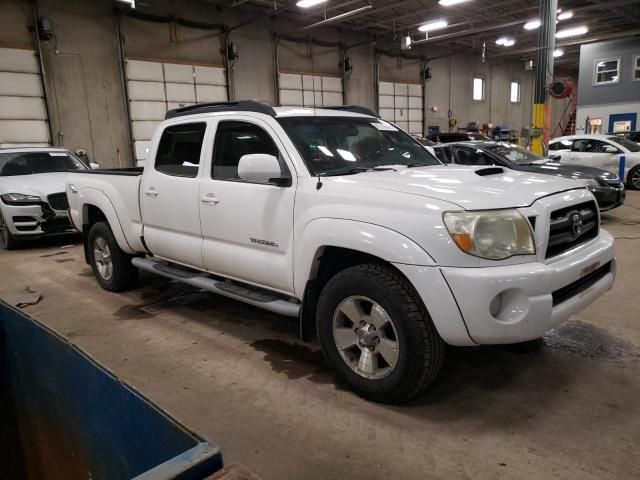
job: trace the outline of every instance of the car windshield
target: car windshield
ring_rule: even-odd
[[[544,160],[544,158],[521,147],[514,145],[496,145],[494,146],[487,147],[488,150],[517,164],[524,165],[530,164],[536,161]]]
[[[423,146],[416,140],[391,124],[378,118],[346,117],[287,117],[277,119],[293,141],[312,175],[336,175],[351,174],[387,166],[400,165],[413,166],[440,165],[439,161]]]
[[[36,174],[84,170],[88,169],[85,164],[69,152],[59,151],[34,151],[30,152],[22,152],[4,153],[0,152],[0,176],[14,176]]]
[[[477,133],[468,133],[469,138],[474,141],[489,141],[492,140],[488,137],[484,135]]]
[[[631,152],[640,152],[640,144],[637,143],[626,138],[618,137],[608,137],[608,140],[621,146],[625,148]]]

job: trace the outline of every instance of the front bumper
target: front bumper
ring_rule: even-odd
[[[620,188],[606,187],[596,187],[590,189],[597,201],[600,211],[607,211],[623,205],[626,198],[626,190],[622,184]]]
[[[75,231],[68,218],[67,212],[60,210],[53,210],[47,203],[43,202],[39,204],[19,205],[12,205],[2,204],[2,212],[9,230],[12,235],[22,237],[39,236],[53,234],[69,233]]]
[[[603,229],[598,238],[591,244],[559,260],[547,263],[537,262],[517,265],[483,268],[442,268],[442,272],[453,294],[471,338],[478,344],[505,344],[522,342],[538,338],[586,307],[611,288],[614,282],[616,267],[614,256],[613,237]]]

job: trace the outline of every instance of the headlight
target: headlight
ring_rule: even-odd
[[[450,212],[443,214],[444,222],[452,238],[461,250],[471,255],[492,260],[501,260],[517,255],[535,255],[535,243],[531,227],[527,219],[516,210],[497,210],[490,211]]]
[[[8,193],[0,196],[0,197],[5,204],[12,205],[20,205],[27,204],[40,203],[41,201],[40,197],[36,196],[17,193]]]
[[[593,179],[589,179],[583,181],[586,187],[587,186],[589,188],[597,188],[601,186],[601,185],[597,180]]]

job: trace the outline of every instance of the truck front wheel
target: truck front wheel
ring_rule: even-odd
[[[319,298],[316,321],[318,337],[326,360],[340,378],[353,391],[364,398],[381,403],[397,403],[409,400],[421,392],[435,379],[443,364],[445,344],[438,334],[421,299],[406,279],[390,267],[377,264],[361,264],[347,269],[337,274],[326,284]]]
[[[90,227],[87,244],[89,261],[96,279],[101,286],[106,290],[117,292],[126,290],[134,286],[137,281],[138,275],[138,269],[134,267],[131,263],[132,256],[127,254],[120,249],[109,225],[105,222],[97,222]]]

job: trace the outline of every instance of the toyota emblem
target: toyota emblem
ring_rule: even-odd
[[[582,233],[584,225],[584,221],[582,216],[578,213],[576,213],[572,215],[571,220],[571,226],[574,239],[575,238],[579,237]]]

